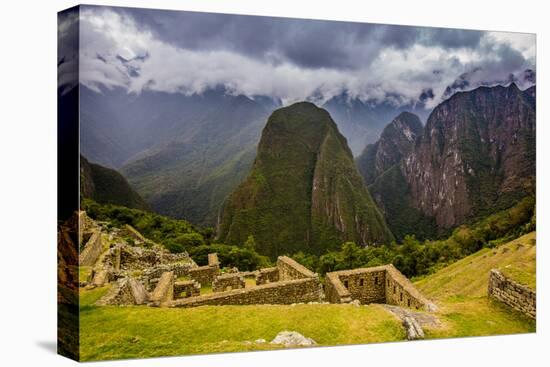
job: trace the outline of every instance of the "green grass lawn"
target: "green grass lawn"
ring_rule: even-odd
[[[80,290],[79,303],[80,307],[93,305],[95,302],[105,295],[110,288],[110,284],[102,287],[98,287],[90,290]]]
[[[81,310],[81,355],[83,360],[134,358],[191,354],[273,349],[280,348],[267,343],[263,344],[245,343],[262,338],[270,342],[280,331],[293,330],[313,339],[320,345],[352,344],[395,341],[405,339],[405,333],[398,320],[378,305],[357,307],[348,305],[256,305],[252,306],[207,306],[191,308],[114,307],[83,306]],[[92,300],[91,296],[86,299]]]

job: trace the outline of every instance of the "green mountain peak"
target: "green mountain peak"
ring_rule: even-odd
[[[314,253],[321,253],[337,247],[344,241],[354,241],[361,245],[389,243],[393,237],[363,182],[346,141],[327,111],[307,102],[301,102],[273,111],[263,131],[255,160],[249,175],[227,199],[221,213],[218,229],[219,239],[232,244],[243,244],[249,235],[253,235],[257,242],[259,251],[273,257],[302,250]]]

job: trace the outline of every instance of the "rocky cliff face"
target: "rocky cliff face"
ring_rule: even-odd
[[[249,176],[230,196],[224,206],[218,230],[219,239],[229,243],[242,244],[249,235],[253,235],[258,243],[258,250],[273,257],[285,253],[291,253],[303,250],[314,253],[320,253],[338,246],[345,240],[352,240],[362,245],[388,243],[393,237],[380,213],[363,183],[345,139],[339,132],[328,112],[310,103],[303,102],[277,110],[271,115],[263,131],[255,161]]]
[[[367,185],[374,183],[375,179],[392,167],[400,162],[402,158],[410,154],[414,147],[416,140],[422,133],[423,127],[419,118],[414,114],[407,112],[402,112],[388,125],[384,129],[379,140],[376,143],[367,145],[363,152],[357,159],[357,164],[360,171],[364,178]]]
[[[414,151],[401,162],[401,171],[410,189],[413,206],[429,217],[434,217],[439,228],[448,228],[464,223],[469,217],[484,215],[510,205],[525,195],[534,192],[535,176],[535,88],[523,92],[513,83],[508,87],[481,87],[472,91],[457,93],[434,109],[428,120],[422,136]]]

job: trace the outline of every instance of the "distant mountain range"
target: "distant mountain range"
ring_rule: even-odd
[[[429,116],[425,128],[421,122],[427,111],[421,104],[409,110],[420,114],[403,111],[407,106],[397,108],[389,104],[373,104],[350,98],[345,93],[330,100],[323,105],[332,117],[338,132],[347,139],[345,151],[352,145],[365,147],[355,161],[371,195],[384,215],[388,226],[398,240],[410,232],[421,238],[435,238],[449,229],[468,221],[511,205],[520,198],[534,192],[535,177],[535,86],[523,91],[512,83],[508,86],[482,87],[469,91],[456,93],[436,107]],[[146,91],[138,95],[128,94],[122,89],[103,90],[100,94],[81,85],[81,152],[94,163],[117,169],[153,211],[177,218],[184,218],[198,225],[216,225],[224,200],[247,178],[255,160],[258,143],[271,113],[281,107],[281,101],[264,96],[249,97],[232,94],[222,87],[191,95],[173,94]],[[241,241],[242,233],[228,231],[227,238]]]
[[[384,213],[392,232],[400,239],[406,234],[414,234],[422,238],[432,238],[444,231],[473,219],[484,216],[510,206],[522,198],[535,193],[535,104],[536,86],[522,91],[512,82],[509,86],[481,87],[471,91],[457,93],[436,107],[430,115],[423,131],[418,124],[418,119],[409,114],[406,120],[401,114],[386,128],[379,141],[367,147],[357,161],[365,181],[377,203]]]
[[[346,138],[354,156],[360,155],[366,144],[374,143],[379,137],[385,126],[389,123],[401,112],[412,112],[419,116],[422,121],[426,121],[431,109],[426,108],[423,102],[419,101],[415,104],[408,104],[397,106],[387,101],[380,103],[372,101],[363,101],[357,98],[351,98],[345,92],[332,98],[322,105],[331,115],[336,122],[341,132]]]
[[[223,87],[208,90],[201,94],[186,95],[147,91],[137,94],[129,94],[121,88],[104,89],[99,93],[80,85],[81,125],[81,151],[90,161],[119,170],[136,190],[156,212],[177,218],[184,218],[194,223],[204,225],[215,225],[219,210],[224,200],[245,177],[253,162],[261,132],[271,112],[282,105],[279,100],[264,96],[247,97],[242,95],[233,95]],[[346,138],[355,154],[359,154],[366,142],[375,141],[383,128],[403,107],[396,107],[388,103],[379,104],[359,101],[343,93],[323,105],[334,117],[339,129]],[[427,111],[419,106],[415,111]]]
[[[302,102],[277,110],[270,116],[262,134],[254,164],[248,176],[230,196],[224,206],[218,230],[219,240],[231,244],[243,244],[249,235],[253,235],[261,253],[275,257],[280,254],[301,251],[320,254],[338,247],[344,241],[354,241],[361,245],[390,243],[393,239],[383,217],[374,203],[355,165],[351,151],[328,112],[308,102]]]

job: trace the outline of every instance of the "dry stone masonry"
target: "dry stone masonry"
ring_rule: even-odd
[[[499,270],[492,269],[489,276],[488,295],[493,298],[507,305],[531,318],[536,319],[536,291],[526,286],[520,284],[503,275]]]
[[[288,304],[304,302],[318,302],[322,300],[324,296],[318,276],[289,257],[284,256],[280,256],[277,261],[276,271],[272,269],[268,271],[270,279],[279,279],[276,281],[266,283],[249,288],[243,288],[214,292],[214,293],[167,302],[165,306],[172,307],[191,307],[205,305],[222,305],[231,304],[235,305],[258,304]],[[230,273],[220,277],[224,280],[226,279],[243,278],[239,273]]]
[[[223,274],[216,277],[212,284],[212,288],[213,292],[222,292],[228,290],[245,288],[245,282],[243,276],[239,273],[226,273],[228,274]]]
[[[208,265],[198,267],[190,268],[188,274],[192,278],[201,284],[201,286],[211,285],[215,278],[220,272],[219,262],[217,254],[213,253],[214,254],[208,254]]]
[[[103,249],[103,245],[101,237],[101,233],[100,229],[94,229],[89,236],[89,238],[84,246],[84,247],[79,256],[79,262],[81,266],[90,266],[94,264],[100,256]],[[86,233],[80,238],[86,238]]]
[[[326,274],[326,284],[325,289],[327,300],[332,303],[349,303],[357,299],[361,304],[377,303],[381,303],[431,311],[435,310],[435,306],[418,291],[409,280],[392,265],[389,265],[340,271]]]
[[[98,305],[118,305],[122,304],[129,305],[140,305],[146,303],[149,299],[149,295],[141,283],[133,278],[121,278],[111,287],[107,294],[96,303]]]
[[[151,296],[151,300],[155,305],[159,305],[161,306],[167,302],[174,299],[174,272],[164,272],[161,277]]]
[[[279,281],[279,271],[277,267],[270,267],[272,268],[268,268],[260,269],[256,274],[256,284],[259,285],[275,282]]]
[[[186,281],[176,281],[174,284],[174,299],[192,297],[200,295],[200,291],[201,287],[199,283],[193,280]]]

